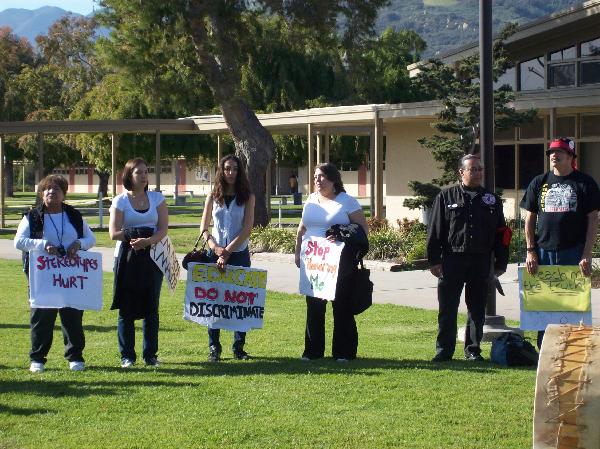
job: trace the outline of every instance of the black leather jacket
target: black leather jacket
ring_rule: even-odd
[[[444,253],[484,254],[494,252],[495,258],[495,269],[505,270],[508,260],[508,244],[503,237],[506,227],[501,199],[496,195],[480,187],[473,198],[467,192],[462,183],[445,189],[439,193],[434,202],[428,231],[427,246],[427,252],[430,265],[441,264]]]

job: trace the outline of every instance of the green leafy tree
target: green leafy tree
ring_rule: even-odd
[[[105,45],[113,56],[113,62],[136,74],[142,85],[157,70],[161,73],[160,63],[171,55],[181,65],[181,71],[197,71],[203,75],[233,137],[237,153],[244,158],[256,197],[255,223],[265,225],[268,221],[265,194],[265,170],[276,150],[271,135],[259,122],[242,89],[242,70],[257,43],[250,37],[257,20],[264,15],[279,16],[293,29],[301,29],[304,33],[298,33],[298,40],[321,42],[339,31],[343,47],[350,48],[372,33],[378,8],[388,2],[384,0],[332,0],[307,3],[299,0],[214,1],[190,0],[147,0],[141,8],[138,0],[102,0],[100,4],[106,8],[102,20],[113,30]],[[186,53],[192,48],[193,59]]]
[[[442,174],[428,183],[410,181],[409,185],[415,196],[404,201],[404,206],[413,209],[431,207],[435,197],[441,188],[458,180],[457,161],[466,154],[475,152],[478,133],[480,111],[479,59],[478,54],[463,59],[453,66],[446,65],[439,60],[430,60],[415,80],[415,85],[422,87],[424,95],[430,98],[439,99],[444,107],[433,126],[440,134],[417,140],[421,145],[432,154],[433,158],[439,165]],[[535,110],[520,112],[507,105],[515,98],[511,86],[503,85],[494,91],[494,106],[495,130],[507,129],[532,120],[537,115]],[[504,49],[504,40],[514,32],[515,25],[508,25],[493,46],[493,75],[494,81],[509,68],[513,66]]]
[[[365,41],[363,47],[349,52],[348,57],[351,68],[348,75],[354,88],[355,102],[378,103],[395,103],[416,101],[421,99],[422,95],[410,82],[407,66],[419,60],[420,54],[426,49],[426,44],[418,34],[410,30],[404,30],[396,31],[388,27],[378,38]]]
[[[144,97],[132,80],[122,74],[108,74],[77,103],[69,118],[80,120],[115,120],[137,118],[154,118]],[[106,197],[112,162],[111,137],[106,134],[80,134],[72,137],[72,144],[79,148],[84,158],[94,165],[94,169],[100,180],[99,189]],[[181,136],[171,135],[161,135],[161,154],[167,159],[183,156],[192,161],[200,154],[211,157],[216,151],[216,145],[210,137],[202,135]],[[125,134],[117,136],[117,165],[122,167],[129,158],[142,157],[150,162],[155,160],[155,135],[140,135]]]
[[[18,38],[9,27],[0,27],[0,73],[0,121],[17,121],[24,120],[28,112],[25,106],[24,98],[16,94],[16,82],[23,72],[30,69],[34,61],[34,55],[32,47],[25,38]],[[13,160],[22,157],[22,151],[19,147],[17,137],[8,135],[5,141],[5,151],[6,195],[13,196]]]

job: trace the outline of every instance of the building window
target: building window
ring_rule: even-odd
[[[544,137],[544,119],[537,116],[532,122],[523,124],[520,128],[519,133],[520,139],[540,139]]]
[[[563,117],[557,117],[556,122],[556,128],[555,135],[558,137],[567,137],[574,138],[575,136],[576,120],[574,116],[565,116]]]
[[[600,175],[600,142],[583,142],[579,145],[577,163],[579,168],[589,175],[599,180]]]
[[[550,58],[549,56],[550,61],[554,62],[555,61],[561,61],[571,59],[575,59],[577,55],[576,54],[576,48],[577,47],[574,46],[567,48],[554,52],[550,53]]]
[[[515,149],[514,145],[495,145],[494,150],[495,178],[495,184],[497,188],[506,189],[515,189]]]
[[[581,63],[581,85],[600,84],[600,60],[596,61],[586,61]]]
[[[520,90],[523,91],[544,89],[544,57],[542,56],[523,62],[519,64],[520,70]]]
[[[584,42],[581,45],[581,57],[587,57],[600,56],[600,37],[590,41]]]
[[[523,144],[519,146],[518,155],[519,164],[518,183],[519,189],[526,189],[529,184],[534,177],[544,172],[544,144]]]
[[[581,120],[580,124],[581,128],[581,137],[591,137],[600,136],[600,115],[581,115]]]
[[[570,87],[574,87],[576,81],[575,66],[575,62],[564,64],[550,64],[548,68],[548,87],[551,88]]]
[[[515,128],[513,127],[509,127],[511,128],[501,130],[495,129],[494,139],[497,141],[502,140],[507,140],[514,141],[515,139]]]
[[[161,163],[161,174],[169,174],[172,172],[172,168],[171,161],[167,160],[162,160]],[[150,174],[154,174],[155,172],[155,165],[151,163],[148,167],[148,173]]]

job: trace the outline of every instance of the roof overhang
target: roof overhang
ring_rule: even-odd
[[[86,120],[74,121],[70,120],[58,121],[30,121],[8,122],[0,122],[0,134],[69,134],[92,133],[136,133],[149,134],[158,131],[168,134],[187,134],[197,132],[195,124],[192,120],[170,119],[130,119],[126,120]]]

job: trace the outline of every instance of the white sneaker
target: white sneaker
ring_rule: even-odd
[[[337,357],[336,362],[341,363],[345,363],[349,361],[348,359],[344,358],[338,358]]]
[[[45,367],[44,363],[38,362],[31,362],[30,367],[30,372],[35,373],[41,373],[45,371]]]
[[[125,358],[124,357],[121,361],[121,367],[124,368],[128,368],[133,366],[134,364],[134,363],[131,359]]]
[[[84,362],[80,361],[73,361],[68,363],[71,371],[82,371],[85,369],[85,365]]]

